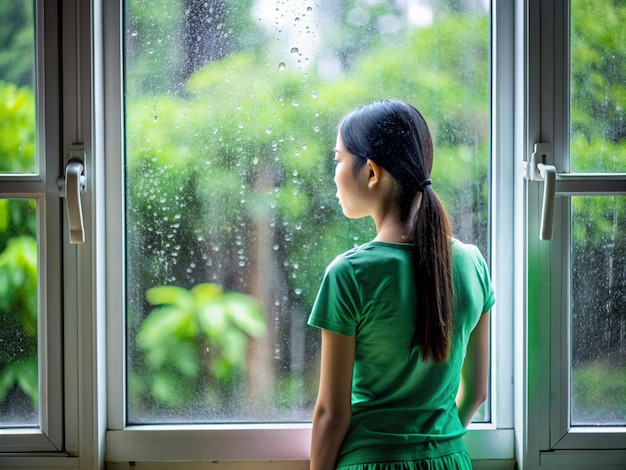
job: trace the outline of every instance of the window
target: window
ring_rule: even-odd
[[[0,276],[5,276],[11,253],[32,254],[37,259],[27,304],[6,317],[6,296],[0,296],[1,321],[19,323],[15,312],[28,312],[29,337],[24,328],[12,337],[0,332],[3,342],[26,338],[19,359],[37,373],[11,388],[0,402],[0,467],[92,468],[104,462],[155,469],[170,462],[191,467],[201,460],[220,467],[266,468],[262,461],[297,469],[308,456],[311,408],[316,389],[316,335],[304,325],[322,270],[333,255],[371,235],[371,226],[342,219],[335,207],[328,160],[337,119],[356,104],[381,96],[400,95],[420,106],[432,126],[439,163],[435,183],[453,215],[457,237],[477,243],[490,260],[498,301],[493,317],[492,380],[490,403],[465,438],[474,459],[507,459],[515,457],[520,468],[624,467],[623,363],[624,171],[623,120],[623,7],[617,2],[518,0],[513,2],[461,1],[347,1],[337,2],[204,1],[0,0],[0,107],[11,101],[7,89],[26,98],[25,147],[7,150],[8,138],[0,139],[0,215],[21,223],[0,223]],[[194,351],[189,335],[175,338],[178,354],[168,362],[159,359],[159,311],[196,312],[198,303],[215,312],[245,312],[229,327],[238,349],[214,343]],[[57,181],[73,149],[83,148],[88,187],[83,196],[86,244],[70,245]],[[556,166],[553,240],[538,239],[544,183],[523,180],[520,161],[528,161],[536,143],[549,143],[540,163]],[[11,377],[16,350],[1,344],[0,377]],[[171,393],[174,385],[202,411],[187,410]],[[206,373],[212,396],[203,396],[193,382]],[[251,402],[251,389],[265,390],[263,407]],[[26,232],[21,246],[11,230]],[[195,338],[208,337],[206,322]],[[20,76],[34,77],[26,89]],[[11,114],[1,112],[2,126]]]
[[[0,7],[0,170],[0,449],[4,451],[17,448],[28,451],[57,451],[63,447],[61,336],[60,277],[60,213],[55,204],[59,197],[55,174],[51,170],[57,165],[52,150],[59,141],[45,121],[51,117],[47,110],[58,108],[57,94],[54,90],[56,81],[45,82],[45,78],[54,74],[54,64],[45,68],[43,59],[56,44],[55,37],[45,46],[43,37],[53,25],[44,18],[42,3],[22,1],[1,1]]]
[[[551,241],[539,241],[535,216],[542,201],[551,200],[549,190],[544,194],[532,183],[528,186],[529,309],[529,344],[538,344],[535,352],[529,346],[529,428],[541,429],[529,442],[528,468],[556,465],[612,465],[619,469],[624,463],[623,444],[626,431],[624,349],[624,255],[623,220],[626,179],[625,129],[621,109],[621,94],[625,84],[621,58],[626,52],[620,33],[611,25],[626,21],[626,8],[615,2],[595,2],[572,0],[568,9],[546,9],[541,27],[555,32],[544,36],[540,41],[542,97],[537,128],[531,123],[529,135],[541,135],[541,139],[531,143],[546,143],[539,152],[549,179],[550,165],[555,173],[554,228]],[[602,24],[592,21],[591,10],[608,19]],[[569,50],[561,49],[560,43],[569,45]]]
[[[489,252],[489,150],[490,18],[488,4],[472,2],[370,5],[359,2],[339,2],[330,6],[314,2],[164,2],[161,8],[150,8],[140,0],[124,2],[125,223],[126,227],[127,424],[309,421],[317,391],[320,334],[305,324],[325,266],[338,254],[373,237],[372,222],[344,220],[335,201],[331,165],[335,124],[354,106],[377,98],[400,96],[414,103],[425,113],[434,133],[437,157],[433,181],[450,209],[457,238],[479,245],[487,257]],[[477,420],[489,421],[489,408]]]
[[[123,96],[123,133],[117,150],[107,152],[108,207],[113,207],[108,252],[124,255],[108,261],[114,294],[109,300],[109,456],[121,460],[154,459],[155,452],[180,456],[176,443],[183,436],[206,440],[206,446],[186,458],[303,458],[307,457],[309,423],[317,390],[319,333],[305,324],[324,269],[335,255],[373,236],[370,222],[344,220],[335,202],[331,163],[337,122],[354,106],[375,99],[398,95],[416,104],[425,114],[435,138],[437,158],[433,179],[451,214],[456,237],[478,245],[488,259],[495,257],[491,246],[511,237],[512,228],[491,233],[491,194],[507,186],[491,187],[491,148],[495,140],[491,124],[491,5],[487,2],[384,3],[356,2],[163,2],[155,7],[139,0],[127,0],[110,15],[122,24],[123,82],[113,74],[106,84],[113,97]],[[494,375],[491,398],[475,421],[476,455],[512,456],[510,374]],[[510,320],[494,320],[505,334],[493,345],[503,363],[510,354]],[[506,431],[491,449],[482,445],[483,433]],[[243,450],[235,443],[243,436],[253,436],[259,447]],[[511,199],[504,197],[495,203],[504,218]],[[501,291],[506,293],[507,275],[503,273]],[[507,162],[496,171],[511,172]],[[501,8],[499,15],[513,14],[509,8]],[[111,62],[119,61],[114,44]],[[495,270],[506,270],[504,259]],[[115,186],[123,173],[123,186]]]

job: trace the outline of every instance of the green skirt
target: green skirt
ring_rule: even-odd
[[[409,461],[395,461],[368,463],[349,465],[343,465],[336,468],[339,470],[472,470],[472,465],[471,460],[467,450],[455,453],[436,458],[424,459]]]

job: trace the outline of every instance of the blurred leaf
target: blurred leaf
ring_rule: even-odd
[[[146,293],[146,299],[153,305],[175,305],[186,310],[191,310],[194,302],[194,300],[189,291],[183,288],[175,286],[159,286],[148,289]]]
[[[265,318],[261,306],[256,299],[250,296],[239,293],[231,292],[224,295],[224,303],[228,311],[230,317],[234,324],[245,333],[251,336],[259,338],[263,336],[267,333],[267,328]]]
[[[226,315],[226,311],[223,303],[215,301],[207,302],[199,306],[198,311],[198,320],[203,331],[209,340],[213,340],[217,338],[227,330],[229,326],[228,319]]]

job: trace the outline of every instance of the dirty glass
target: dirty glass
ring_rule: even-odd
[[[371,220],[345,220],[335,198],[332,160],[336,126],[342,116],[356,106],[375,99],[398,97],[415,104],[425,115],[434,136],[436,155],[433,185],[449,208],[456,237],[478,245],[489,259],[488,224],[490,113],[490,14],[488,1],[462,0],[425,2],[305,0],[301,1],[127,0],[124,4],[124,58],[127,387],[129,424],[310,421],[317,392],[320,332],[305,324],[326,265],[338,254],[375,236]],[[478,419],[489,419],[487,409]]]
[[[624,31],[626,20],[626,6],[625,2],[588,0],[571,0],[571,51],[570,74],[570,118],[571,152],[570,171],[575,172],[609,172],[626,173],[626,37]]]
[[[37,173],[36,150],[36,123],[34,77],[35,60],[34,5],[33,0],[0,0],[0,428],[26,427],[39,425],[38,404],[39,400],[38,383],[38,291],[37,258],[38,250],[36,224],[37,219],[36,200],[29,198],[17,198],[15,194],[3,194],[7,187],[6,182],[19,180],[22,174]]]
[[[626,196],[579,196],[572,198],[572,234],[571,339],[572,349],[571,368],[571,425],[626,425]]]
[[[39,424],[38,405],[38,295],[36,217],[36,201],[32,199],[0,199],[0,428],[32,426]]]
[[[37,169],[35,146],[36,122],[34,92],[34,2],[26,0],[0,0],[0,174],[36,173]]]

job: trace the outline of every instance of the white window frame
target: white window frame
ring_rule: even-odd
[[[104,234],[97,228],[104,227],[104,185],[100,183],[104,171],[103,132],[102,71],[104,64],[97,47],[92,47],[102,35],[101,3],[81,0],[35,0],[36,7],[38,131],[39,175],[20,178],[18,183],[2,177],[3,196],[12,195],[38,198],[38,211],[45,211],[45,219],[39,219],[38,231],[40,250],[40,350],[41,433],[29,430],[0,433],[0,468],[46,468],[63,469],[102,468],[104,461],[104,440],[106,424],[105,358]],[[85,229],[85,244],[70,245],[66,211],[62,202],[57,179],[63,175],[71,150],[78,147],[85,150],[84,164],[87,177],[87,192],[82,195],[83,218]]]
[[[106,115],[105,124],[107,163],[104,176],[107,186],[106,250],[107,278],[107,374],[108,428],[106,439],[107,462],[207,461],[244,461],[309,460],[311,423],[291,424],[143,426],[125,426],[125,340],[124,261],[122,124],[121,15],[121,1],[103,2],[104,24],[104,43]],[[493,56],[494,80],[493,119],[492,170],[494,182],[491,193],[493,217],[490,225],[492,253],[499,253],[490,259],[497,292],[497,303],[492,315],[492,366],[491,375],[492,423],[471,425],[465,440],[473,459],[497,459],[510,461],[513,457],[513,349],[512,345],[513,277],[511,271],[514,237],[513,196],[508,189],[514,184],[513,131],[513,114],[510,105],[513,99],[513,5],[509,2],[494,2],[495,36],[498,45]],[[97,258],[104,260],[102,253]]]
[[[34,2],[35,52],[35,84],[37,141],[36,170],[35,174],[0,175],[0,197],[5,198],[22,198],[35,199],[37,207],[38,283],[38,338],[39,422],[36,428],[0,429],[0,452],[57,452],[63,449],[64,443],[63,422],[63,386],[61,296],[61,249],[60,222],[61,214],[58,202],[59,192],[57,185],[58,152],[59,140],[58,113],[59,107],[58,52],[59,39],[57,33],[56,3],[39,1]],[[0,467],[4,461],[0,459]]]
[[[528,25],[525,84],[519,76],[518,89],[529,90],[517,128],[518,135],[523,136],[519,150],[528,162],[535,143],[546,142],[552,144],[551,161],[545,162],[555,165],[560,178],[556,186],[555,214],[552,241],[539,241],[539,223],[543,196],[541,183],[525,182],[527,222],[523,245],[527,251],[526,304],[524,310],[529,313],[524,328],[526,335],[524,348],[525,360],[516,376],[525,382],[522,391],[527,397],[519,429],[522,447],[517,459],[528,469],[575,468],[623,468],[626,463],[626,427],[570,427],[569,402],[570,398],[569,367],[570,336],[568,315],[570,292],[569,278],[570,256],[569,252],[571,195],[626,194],[626,174],[600,175],[562,174],[569,172],[569,1],[528,0],[527,19]]]

